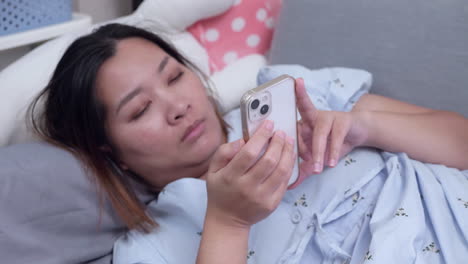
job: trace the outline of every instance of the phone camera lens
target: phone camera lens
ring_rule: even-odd
[[[257,99],[256,99],[251,103],[251,107],[253,110],[257,109],[260,103],[261,102]]]
[[[269,106],[267,105],[263,105],[260,110],[260,112],[263,116],[264,115],[268,112],[269,108]]]

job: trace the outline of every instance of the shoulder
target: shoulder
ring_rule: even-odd
[[[147,209],[148,214],[159,224],[152,232],[146,233],[135,230],[131,230],[117,240],[114,245],[114,263],[190,263],[196,256],[206,210],[206,183],[200,179],[186,178],[182,178],[167,185],[161,192],[157,200],[155,200],[148,204]],[[183,252],[180,251],[180,247],[184,248]]]

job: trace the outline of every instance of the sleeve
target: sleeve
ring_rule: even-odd
[[[325,68],[316,70],[312,70],[300,65],[274,65],[263,67],[259,72],[257,76],[257,83],[260,84],[275,78],[283,74],[287,74],[295,78],[300,77],[304,79],[307,92],[315,106],[321,110],[346,111],[351,111],[354,105],[359,99],[363,95],[369,92],[372,82],[372,75],[368,72],[364,70],[347,68]]]
[[[116,264],[166,264],[167,262],[161,255],[155,246],[147,239],[141,234],[137,232],[131,231],[125,235],[121,237],[114,243],[113,254],[113,263]]]

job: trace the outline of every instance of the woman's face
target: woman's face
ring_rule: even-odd
[[[118,42],[116,54],[105,62],[99,70],[96,84],[98,99],[104,104],[106,111],[106,130],[112,143],[112,150],[124,169],[129,169],[138,174],[157,189],[177,179],[185,177],[199,177],[206,173],[211,158],[218,146],[225,141],[220,122],[216,115],[214,107],[209,100],[205,87],[197,75],[188,68],[178,62],[155,44],[142,38],[128,38]]]

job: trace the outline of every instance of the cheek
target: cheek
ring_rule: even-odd
[[[137,125],[119,128],[115,135],[114,142],[118,142],[117,145],[120,153],[128,153],[131,155],[143,155],[151,153],[154,154],[158,152],[158,150],[166,149],[166,145],[174,145],[174,137],[167,129],[163,129],[155,123],[148,125]]]
[[[145,147],[149,147],[160,146],[165,142],[170,141],[168,137],[163,132],[165,131],[162,129],[157,129],[150,127],[148,127],[134,132],[134,140],[136,145],[137,143],[140,149],[145,149]]]
[[[214,110],[210,110],[212,111],[211,116],[211,122],[209,132],[209,136],[211,143],[211,145],[218,146],[224,143],[223,140],[223,136],[222,125],[219,119],[218,119]]]

